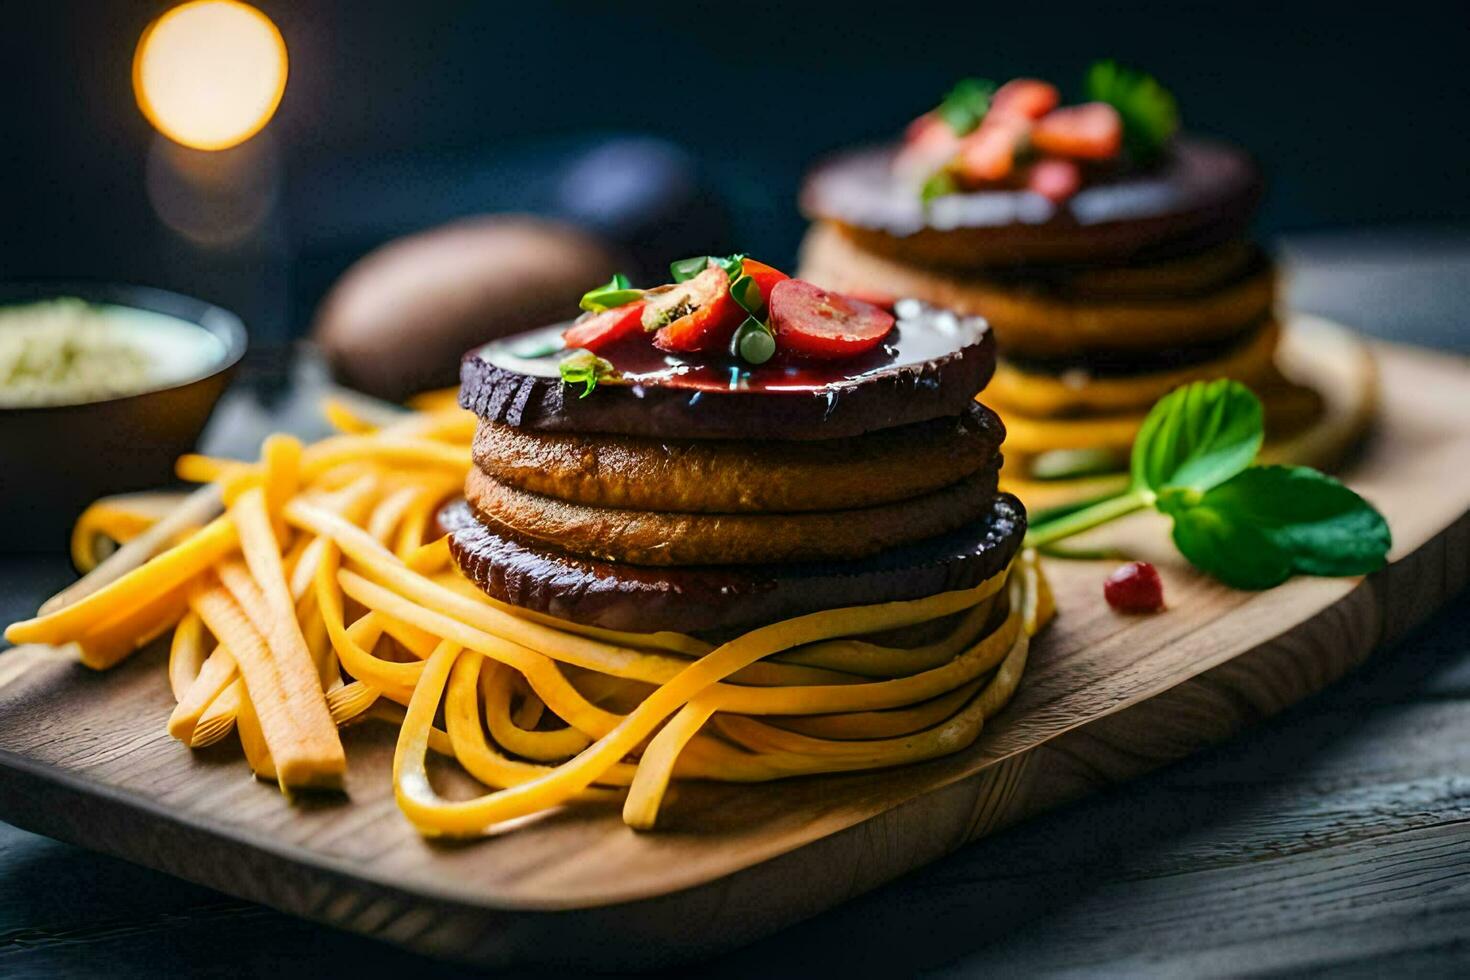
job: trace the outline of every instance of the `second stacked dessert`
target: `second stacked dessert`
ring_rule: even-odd
[[[1274,316],[1275,278],[1271,261],[1246,235],[1264,185],[1250,157],[1232,146],[1176,136],[1173,100],[1150,78],[1104,62],[1088,78],[1089,103],[1062,107],[1057,89],[1044,82],[1020,78],[997,89],[975,80],[957,87],[939,108],[915,121],[901,147],[851,153],[815,169],[803,193],[803,208],[817,221],[804,245],[802,274],[835,289],[864,287],[922,299],[988,318],[996,332],[1002,359],[987,395],[1010,431],[1005,485],[1015,488],[1034,508],[1109,490],[1122,477],[1132,439],[1149,407],[1171,389],[1193,380],[1226,376],[1250,385],[1265,402],[1270,439],[1280,442],[1315,424],[1323,409],[1319,395],[1284,378],[1275,361],[1281,330]]]

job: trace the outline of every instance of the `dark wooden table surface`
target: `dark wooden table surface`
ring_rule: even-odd
[[[699,970],[717,976],[857,973],[1191,975],[1277,974],[1326,971],[1347,976],[1470,975],[1470,595],[1463,595],[1422,629],[1348,678],[1231,743],[966,848],[945,860]],[[401,969],[407,975],[459,976],[460,972],[373,942],[312,925],[168,877],[0,825],[0,977],[220,975],[333,976]],[[1380,336],[1464,352],[1470,349],[1470,237],[1461,233],[1398,231],[1298,237],[1286,244],[1293,306],[1326,314]],[[0,621],[23,615],[70,578],[64,562],[0,557]],[[210,433],[216,445],[227,445],[263,425],[267,410],[237,396]]]

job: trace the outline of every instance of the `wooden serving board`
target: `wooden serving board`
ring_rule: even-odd
[[[622,826],[616,809],[571,808],[475,843],[436,843],[419,837],[397,811],[388,778],[395,730],[371,723],[348,729],[349,801],[288,803],[274,787],[252,781],[233,741],[192,753],[163,731],[172,703],[164,673],[165,651],[154,647],[109,674],[92,674],[55,649],[23,648],[0,655],[0,818],[25,828],[122,857],[289,912],[434,954],[489,965],[536,962],[611,968],[671,963],[729,948],[805,918],[1025,817],[1159,766],[1228,735],[1318,690],[1432,612],[1470,581],[1470,363],[1444,354],[1376,344],[1383,391],[1377,432],[1344,477],[1384,511],[1396,536],[1392,566],[1366,579],[1298,579],[1267,593],[1235,592],[1193,573],[1172,556],[1162,525],[1142,516],[1107,532],[1162,567],[1170,609],[1154,617],[1115,616],[1100,598],[1106,563],[1050,561],[1061,614],[1036,644],[1018,695],[967,752],[929,763],[887,772],[792,780],[761,786],[686,785],[670,800],[660,832],[640,835]]]

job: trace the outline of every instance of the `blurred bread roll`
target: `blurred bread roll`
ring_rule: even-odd
[[[398,401],[418,391],[457,384],[460,357],[467,350],[492,339],[575,316],[581,293],[609,279],[618,266],[613,251],[594,237],[570,225],[523,215],[496,215],[463,220],[389,242],[353,264],[334,285],[317,310],[312,334],[341,382],[370,394]]]

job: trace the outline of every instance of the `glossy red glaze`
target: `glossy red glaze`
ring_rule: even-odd
[[[907,330],[894,325],[894,318],[874,305],[843,297],[849,304],[860,304],[886,317],[891,328],[867,342],[867,346],[846,359],[811,359],[798,355],[789,346],[790,335],[778,336],[778,355],[766,364],[754,366],[735,361],[727,353],[671,354],[654,348],[642,337],[633,335],[598,352],[613,365],[621,380],[630,384],[714,391],[815,391],[836,383],[858,380],[899,365],[922,363],[953,352],[956,338],[928,329],[921,323],[910,323]]]

